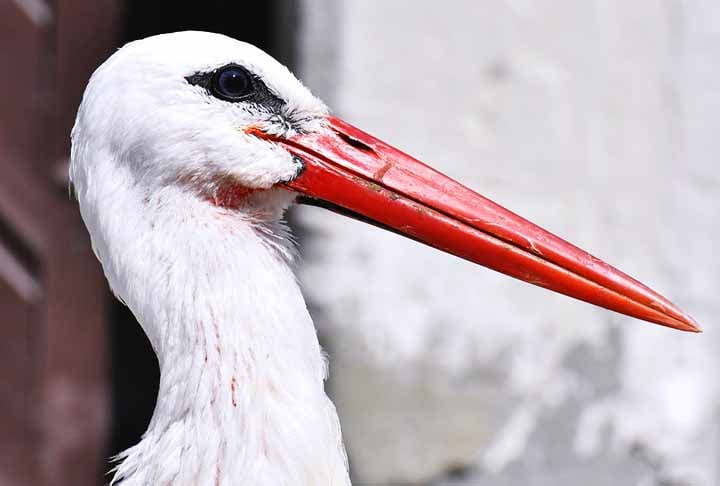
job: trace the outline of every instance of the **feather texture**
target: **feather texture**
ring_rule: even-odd
[[[336,410],[324,392],[327,364],[293,272],[294,250],[281,216],[294,197],[287,191],[271,186],[297,173],[297,163],[287,152],[269,143],[246,135],[243,129],[254,124],[284,135],[294,130],[323,130],[321,118],[328,110],[280,64],[252,46],[215,34],[187,32],[158,36],[131,43],[110,57],[90,79],[73,131],[70,174],[84,220],[112,291],[132,310],[150,340],[160,363],[161,383],[154,416],[140,443],[121,454],[113,482],[125,486],[155,485],[272,486],[350,485]],[[258,76],[285,103],[279,112],[270,113],[262,106],[221,101],[187,82],[185,77],[233,62],[244,66]],[[264,191],[250,192],[238,207],[228,208],[212,203],[221,181]]]

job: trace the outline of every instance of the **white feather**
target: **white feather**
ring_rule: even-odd
[[[293,195],[272,185],[292,177],[299,169],[290,154],[274,145],[244,134],[243,128],[256,123],[275,133],[323,130],[322,118],[328,111],[284,66],[254,47],[220,35],[197,32],[184,32],[153,37],[127,44],[98,68],[88,84],[72,135],[71,179],[95,250],[113,292],[131,309],[151,341],[160,362],[161,382],[154,416],[140,443],[121,454],[114,481],[126,486],[147,485],[295,486],[350,485],[336,410],[324,392],[326,363],[291,267],[294,252],[281,218]],[[286,104],[280,120],[259,108],[225,102],[186,82],[185,77],[231,63],[241,64],[260,78]],[[219,181],[230,179],[250,188],[267,189],[251,196],[240,208],[227,209],[210,202]]]

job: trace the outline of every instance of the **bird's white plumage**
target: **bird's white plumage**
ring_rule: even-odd
[[[281,148],[243,133],[245,126],[258,125],[267,131],[290,136],[293,131],[325,130],[322,120],[327,110],[287,69],[255,47],[216,34],[185,32],[153,37],[127,44],[96,70],[87,87],[72,135],[71,179],[96,252],[113,292],[129,306],[143,327],[157,354],[161,371],[160,391],[151,423],[141,442],[124,453],[114,480],[125,486],[154,485],[289,486],[348,485],[349,481],[337,415],[323,388],[327,365],[292,270],[293,250],[280,218],[293,196],[277,187],[254,194],[241,207],[228,209],[210,203],[220,181],[231,180],[248,187],[266,189],[297,174],[297,162]],[[224,102],[184,80],[196,72],[211,71],[229,63],[240,64],[259,77],[286,104],[279,116],[256,106]]]

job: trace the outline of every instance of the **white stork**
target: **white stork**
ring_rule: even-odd
[[[338,417],[323,388],[328,366],[292,270],[293,244],[281,217],[293,201],[316,204],[374,224],[522,280],[632,316],[682,330],[698,331],[694,321],[663,297],[610,266],[497,205],[416,160],[335,117],[285,67],[255,47],[221,35],[198,32],[183,32],[152,37],[127,44],[98,68],[88,83],[72,134],[71,180],[95,251],[114,294],[131,308],[158,356],[162,379],[153,418],[141,442],[123,453],[113,481],[128,486],[240,486],[326,486],[350,484]]]

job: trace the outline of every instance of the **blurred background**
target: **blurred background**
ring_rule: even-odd
[[[396,0],[280,1],[0,0],[0,477],[0,485],[101,485],[107,482],[108,458],[138,441],[153,411],[158,375],[155,356],[129,311],[110,296],[67,188],[66,173],[70,130],[87,79],[97,65],[125,42],[157,33],[193,29],[221,32],[260,46],[288,65],[342,117],[432,164],[473,188],[616,265],[671,297],[703,325],[706,334],[690,336],[612,314],[517,282],[376,229],[309,207],[289,214],[302,246],[301,282],[332,365],[328,389],[338,407],[356,486],[622,485],[689,486],[720,484],[719,389],[716,321],[720,311],[720,260],[716,256],[720,217],[720,136],[720,3],[713,0],[544,0]]]

